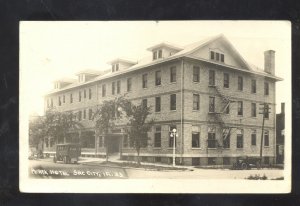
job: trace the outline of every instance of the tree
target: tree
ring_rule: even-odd
[[[42,148],[39,147],[39,145],[43,142],[43,138],[46,134],[45,128],[43,122],[43,118],[39,116],[29,121],[29,145],[32,147],[36,148],[36,151],[37,149],[39,155],[43,154],[42,153]]]
[[[130,143],[133,145],[137,152],[137,163],[140,164],[140,150],[141,148],[146,146],[148,141],[148,138],[147,133],[151,128],[154,122],[153,118],[152,120],[146,121],[151,112],[150,113],[151,107],[148,107],[142,104],[136,105],[126,102],[123,106],[128,118],[128,123],[129,129],[128,134],[130,138],[129,139]]]
[[[107,100],[102,103],[98,108],[94,114],[93,119],[95,123],[95,133],[102,134],[104,137],[105,146],[106,150],[106,161],[108,161],[108,159],[109,153],[108,148],[110,144],[109,140],[107,136],[107,135],[111,129],[112,130],[115,126],[115,120],[120,119],[122,115],[122,110],[121,112],[120,108],[127,107],[126,105],[130,104],[129,103],[124,97],[119,97],[113,100]]]

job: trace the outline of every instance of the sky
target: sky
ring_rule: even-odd
[[[119,22],[113,21],[71,22],[31,21],[20,23],[20,93],[21,97],[20,108],[28,106],[28,114],[43,115],[44,107],[43,96],[53,88],[53,81],[63,77],[76,78],[75,73],[81,70],[87,69],[104,70],[110,68],[109,61],[118,58],[123,58],[136,61],[152,54],[145,49],[162,42],[169,42],[179,46],[183,46],[210,37],[223,33],[245,60],[261,68],[264,68],[264,51],[272,49],[276,51],[275,58],[275,75],[281,77],[285,80],[278,82],[276,88],[277,113],[280,113],[280,103],[285,102],[288,107],[291,103],[291,26],[289,21],[125,21]]]

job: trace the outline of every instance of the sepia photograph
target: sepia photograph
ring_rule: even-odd
[[[20,21],[20,119],[20,192],[126,193],[289,193],[291,188],[291,25],[288,21],[66,21]]]

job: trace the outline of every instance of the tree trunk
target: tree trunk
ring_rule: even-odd
[[[140,164],[140,155],[139,157],[140,153],[140,148],[137,148],[137,162],[139,166]]]
[[[108,151],[109,153],[108,148],[108,144],[109,146],[107,137],[105,134],[105,140],[106,154],[106,162],[108,162],[108,154],[109,156]]]

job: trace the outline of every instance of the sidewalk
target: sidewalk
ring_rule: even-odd
[[[105,158],[104,158],[84,157],[83,159],[82,156],[78,162],[80,164],[88,165],[92,165],[94,166],[107,161],[106,160]],[[174,168],[172,165],[157,163],[141,162],[141,165],[156,166],[168,168]],[[122,160],[110,159],[109,157],[108,162],[115,163],[137,163],[134,161],[130,161]],[[181,169],[185,169],[192,170],[197,169],[193,166],[188,166],[176,165],[175,168]],[[139,169],[144,169],[142,168],[136,168]],[[129,168],[134,168],[132,167],[131,167]]]

